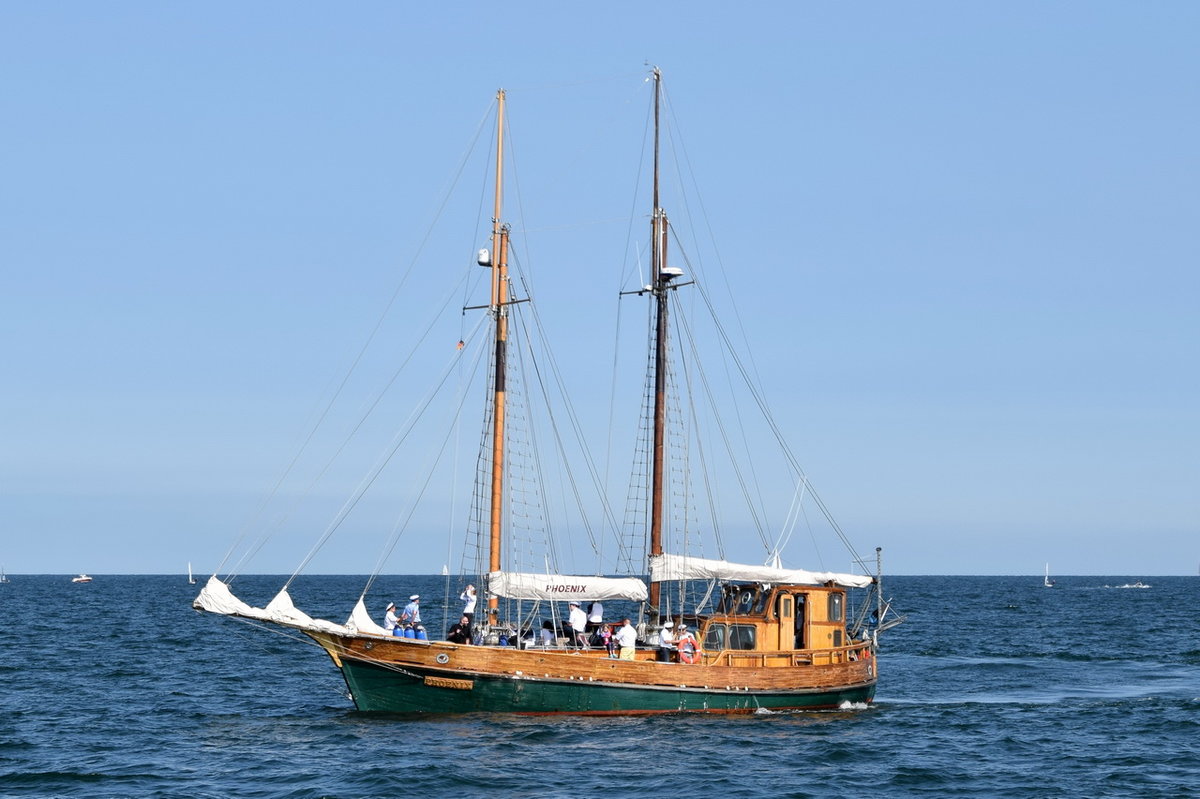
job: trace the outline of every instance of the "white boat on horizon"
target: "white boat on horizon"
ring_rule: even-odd
[[[1055,586],[1055,582],[1049,578],[1048,562],[1045,567],[1044,586],[1048,588]]]
[[[77,576],[72,578],[72,583],[88,583],[92,582],[93,578],[88,575],[84,573]]]

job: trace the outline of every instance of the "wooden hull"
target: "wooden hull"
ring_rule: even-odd
[[[358,710],[398,713],[486,713],[627,715],[688,712],[751,713],[760,709],[779,710],[835,708],[846,702],[867,703],[873,700],[876,683],[875,658],[860,655],[867,649],[850,647],[827,653],[725,653],[702,664],[657,663],[652,660],[653,652],[640,652],[640,661],[609,660],[602,652],[571,652],[471,646],[365,636],[345,636],[309,632],[329,653],[342,672]]]

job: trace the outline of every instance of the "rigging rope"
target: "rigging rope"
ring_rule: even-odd
[[[383,453],[352,495],[344,504],[328,527],[285,584],[285,590],[294,581],[316,554],[325,544],[361,499],[366,492],[379,476],[411,432],[420,418],[449,378],[460,353],[456,350],[434,387],[410,414],[408,418],[395,435],[389,448]]]
[[[494,104],[494,99],[481,117],[472,136],[421,240],[398,284],[388,299],[360,349],[352,361],[341,381],[302,443],[267,496],[262,501],[244,525],[241,531],[214,571],[214,575],[218,574],[231,557],[242,545],[259,516],[275,496],[298,462],[361,362],[365,354],[373,343],[401,292],[414,270],[432,235],[433,231],[457,185],[473,151]],[[247,560],[260,550],[273,531],[268,531],[254,547],[239,559],[227,577],[227,582],[232,582],[233,577]]]

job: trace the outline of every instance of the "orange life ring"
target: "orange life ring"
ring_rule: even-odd
[[[678,649],[679,657],[680,664],[695,664],[699,660],[701,653],[698,648],[690,647],[682,648]]]

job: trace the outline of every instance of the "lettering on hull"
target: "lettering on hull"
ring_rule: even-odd
[[[473,690],[474,686],[474,682],[470,680],[466,680],[429,676],[424,677],[424,684],[433,687],[444,688],[458,690]]]

